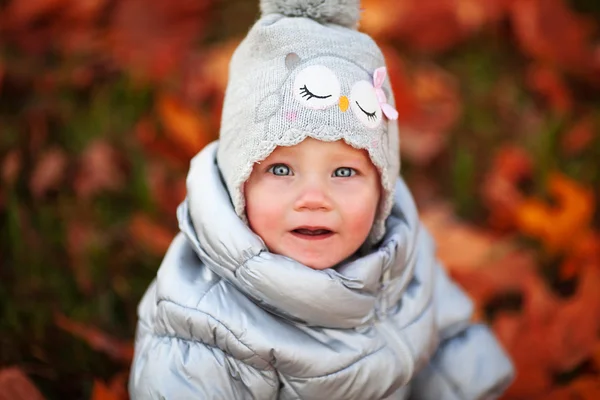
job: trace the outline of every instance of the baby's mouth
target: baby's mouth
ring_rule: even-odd
[[[294,236],[304,239],[311,240],[316,240],[328,238],[334,234],[334,232],[330,230],[322,228],[298,228],[291,231]]]

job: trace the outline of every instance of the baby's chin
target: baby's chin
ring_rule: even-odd
[[[308,267],[315,270],[322,270],[333,267],[343,261],[348,256],[332,254],[332,251],[328,254],[307,254],[302,252],[292,251],[288,252],[284,251],[283,250],[282,255],[291,258]]]

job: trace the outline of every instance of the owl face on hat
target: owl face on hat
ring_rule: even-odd
[[[370,147],[377,148],[386,130],[384,118],[397,119],[397,113],[387,102],[385,93],[382,86],[386,76],[385,68],[379,68],[374,72],[368,71],[352,61],[337,56],[329,55],[316,56],[303,60],[295,53],[289,53],[284,60],[288,73],[278,90],[259,101],[256,113],[256,122],[265,122],[266,140],[293,144],[303,139],[294,128],[316,132],[310,136],[318,138],[319,128],[327,128],[329,140],[343,138],[352,144],[352,136],[364,142],[364,138],[369,138],[371,143],[355,143],[357,147]],[[332,130],[337,131],[338,135],[331,135]]]

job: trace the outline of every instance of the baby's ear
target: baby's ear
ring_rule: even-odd
[[[301,59],[297,54],[292,52],[287,55],[285,60],[285,64],[288,70],[291,71],[297,67],[300,63]]]
[[[255,122],[261,122],[267,119],[275,114],[278,110],[280,105],[280,101],[278,93],[272,93],[261,100],[256,109],[255,116]]]

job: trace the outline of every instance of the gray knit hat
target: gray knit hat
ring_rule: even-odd
[[[353,147],[366,150],[380,174],[383,191],[380,206],[369,238],[371,243],[377,241],[384,235],[384,223],[391,210],[395,184],[399,171],[399,149],[396,111],[389,81],[386,77],[385,61],[380,49],[370,37],[356,30],[360,13],[360,0],[260,0],[262,15],[236,50],[230,63],[229,80],[224,101],[217,161],[224,178],[237,214],[245,221],[245,203],[243,185],[250,175],[254,164],[266,158],[278,146],[292,146],[309,137],[325,141],[343,140]]]

